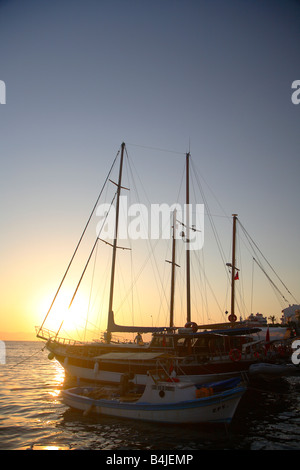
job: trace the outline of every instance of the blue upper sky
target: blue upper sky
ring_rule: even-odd
[[[149,189],[158,188],[151,196],[158,202],[179,183],[182,164],[179,153],[149,151],[135,145],[173,150],[183,154],[190,148],[194,163],[209,184],[229,215],[236,213],[295,294],[299,298],[300,168],[300,106],[291,103],[292,81],[299,79],[300,3],[292,0],[186,0],[122,0],[0,0],[0,79],[6,83],[6,105],[0,105],[0,142],[1,284],[7,291],[32,279],[31,290],[39,276],[45,245],[51,251],[63,237],[72,249],[122,140]],[[62,262],[57,280],[72,251],[65,253],[61,245]],[[12,300],[4,299],[3,309],[7,310]]]

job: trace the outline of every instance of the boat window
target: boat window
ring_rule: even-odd
[[[157,337],[153,337],[152,341],[151,342],[151,347],[158,347],[159,345],[159,338]]]
[[[188,348],[186,347],[191,347],[192,343],[192,338],[188,337],[183,337],[181,338],[177,341],[177,345],[179,348],[183,347]]]
[[[209,342],[209,348],[211,352],[221,352],[225,351],[226,347],[225,349],[224,338],[222,337],[212,337]]]
[[[164,335],[160,335],[162,336],[157,336],[153,338],[151,343],[151,347],[160,347],[158,348],[165,347],[173,347],[173,338],[170,336]]]
[[[179,338],[177,342],[177,346],[181,347],[184,346],[185,339],[186,338],[183,337]]]
[[[193,346],[199,348],[203,348],[207,347],[207,338],[203,337],[199,337],[201,338],[197,338],[194,343]]]
[[[236,348],[241,348],[243,344],[245,344],[247,342],[245,338],[240,336],[235,336],[237,337],[232,337],[230,340],[231,347]]]
[[[165,337],[162,342],[162,345],[166,347],[173,347],[173,338],[171,337],[165,336]]]

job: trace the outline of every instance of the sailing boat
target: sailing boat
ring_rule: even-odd
[[[178,377],[188,375],[192,381],[199,383],[227,379],[248,371],[250,365],[258,361],[258,355],[263,353],[263,341],[255,342],[252,335],[260,329],[242,326],[237,320],[234,309],[234,287],[237,270],[235,258],[235,236],[237,215],[233,214],[233,244],[231,269],[232,279],[231,314],[229,318],[230,322],[212,325],[197,325],[191,318],[190,259],[190,250],[186,249],[186,325],[182,328],[175,328],[173,317],[175,274],[176,261],[175,256],[175,238],[174,234],[175,216],[173,223],[173,245],[170,325],[161,327],[131,326],[119,325],[115,323],[113,310],[116,262],[118,239],[120,200],[125,143],[121,144],[119,172],[116,197],[115,231],[113,240],[107,327],[104,341],[85,342],[71,341],[59,337],[59,330],[55,333],[46,330],[44,326],[78,248],[78,245],[42,325],[37,330],[37,337],[45,341],[49,354],[49,359],[57,359],[69,375],[92,382],[119,383],[126,374],[136,385],[145,385],[148,371],[154,367],[158,359],[168,362],[169,367]],[[152,333],[151,344],[131,343],[116,343],[111,340],[114,332],[125,333]],[[190,152],[186,156],[186,204],[189,205],[189,172]],[[186,239],[189,244],[190,233],[188,213],[186,223]]]

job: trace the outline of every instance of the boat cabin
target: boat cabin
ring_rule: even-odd
[[[148,349],[168,352],[173,352],[179,357],[190,355],[217,355],[229,353],[233,348],[242,351],[243,345],[254,342],[254,338],[246,334],[223,334],[215,332],[180,332],[180,329],[178,333],[160,333],[154,334]]]

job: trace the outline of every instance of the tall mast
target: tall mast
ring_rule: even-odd
[[[235,265],[236,261],[236,257],[235,253],[236,249],[236,226],[237,214],[233,214],[233,233],[232,254],[232,262],[231,283],[231,287],[232,285],[231,294],[231,323],[233,324],[235,320],[235,277],[236,267]]]
[[[175,237],[176,219],[176,210],[174,210],[173,217],[173,229],[172,250],[172,260],[171,265],[172,263],[171,282],[171,289],[170,310],[170,327],[174,327],[174,307],[175,285],[175,275],[176,257],[176,241]]]
[[[111,274],[110,293],[109,302],[108,321],[108,325],[110,325],[110,318],[113,313],[112,307],[113,308],[114,281],[115,273],[116,254],[117,248],[118,231],[119,215],[119,207],[121,188],[122,177],[123,161],[125,143],[123,142],[121,146],[121,154],[120,161],[119,176],[117,190],[116,213],[115,228],[115,232],[113,246],[112,261]],[[110,333],[109,328],[107,328],[108,333]],[[110,339],[108,337],[108,342]]]
[[[186,246],[186,256],[186,284],[187,292],[186,290],[187,300],[187,322],[191,322],[191,310],[190,287],[190,254],[189,245]],[[189,244],[190,240],[189,239],[189,162],[190,154],[189,151],[186,155],[186,235],[187,243]]]

